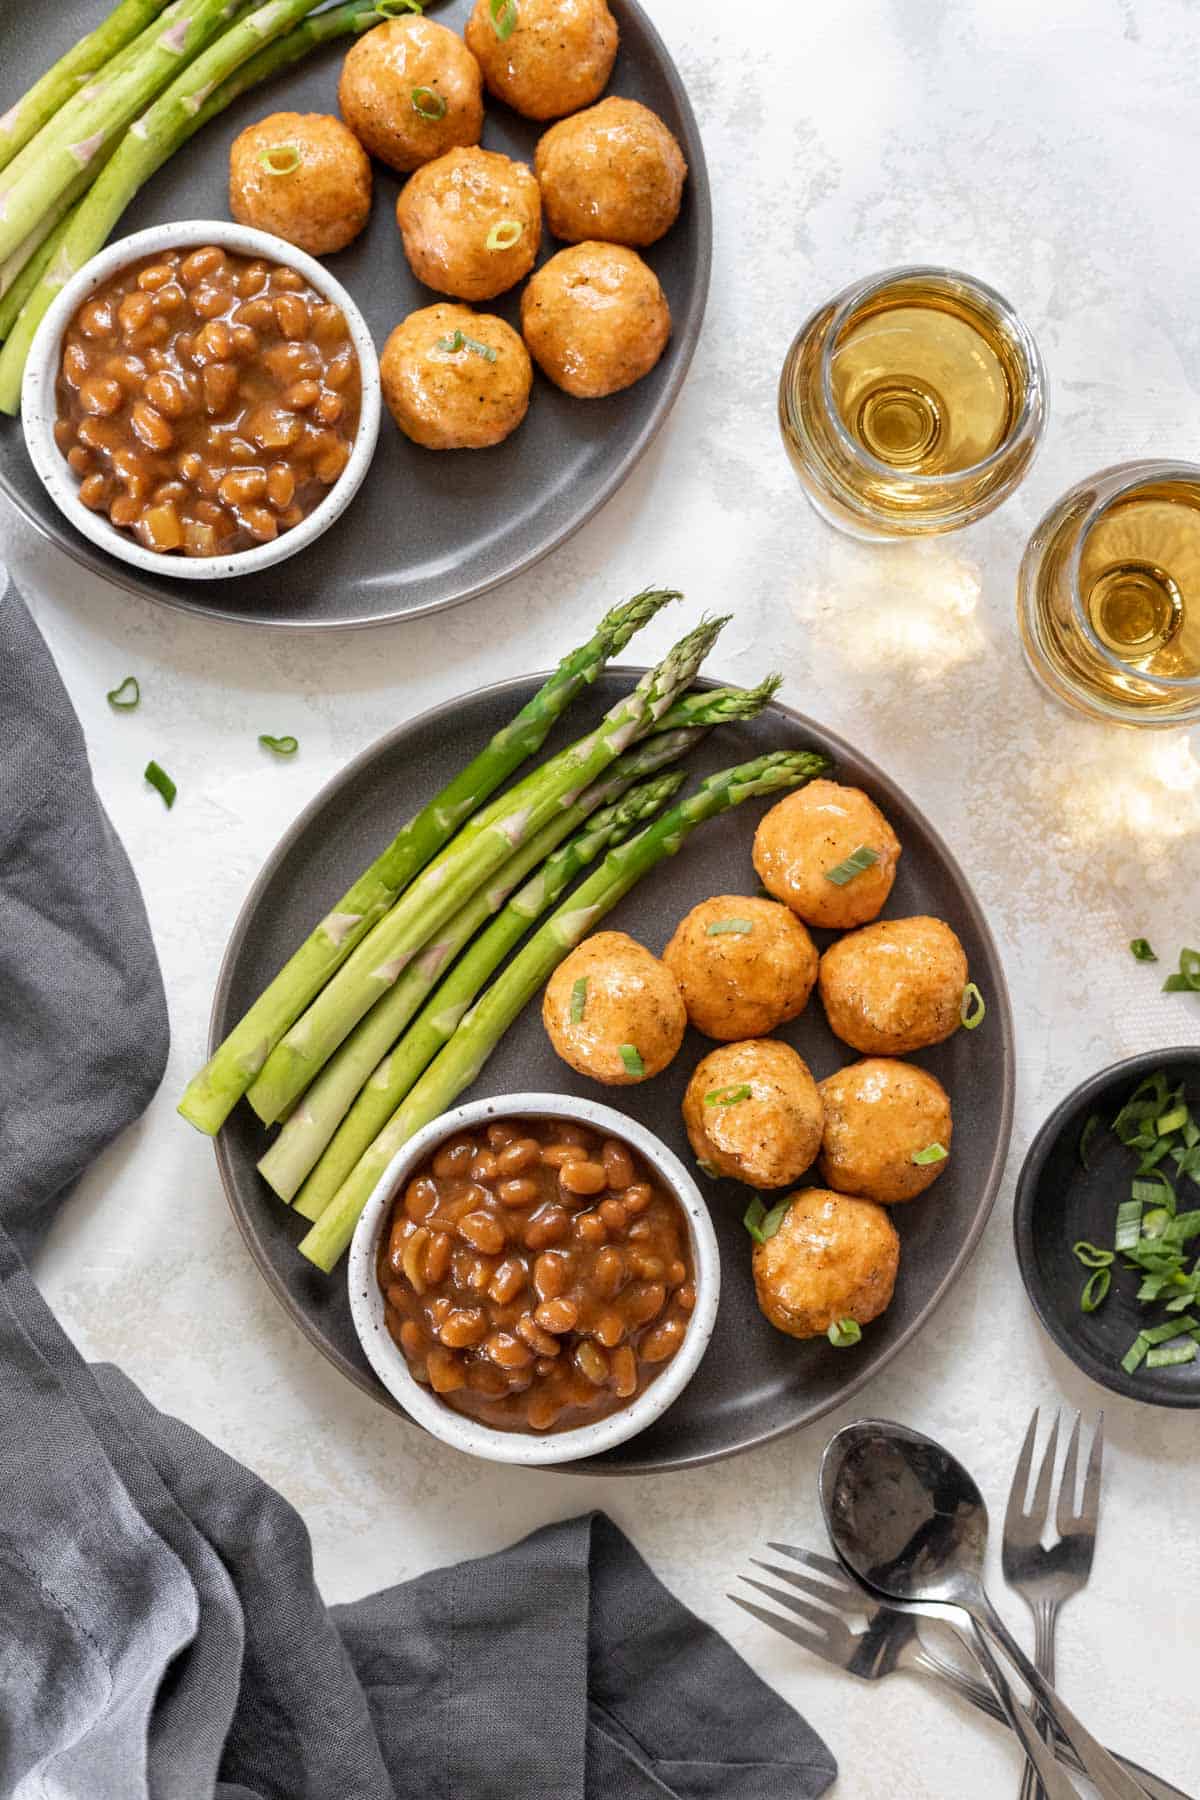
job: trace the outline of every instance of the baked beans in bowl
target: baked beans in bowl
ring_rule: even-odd
[[[682,1163],[645,1128],[603,1104],[550,1094],[519,1094],[460,1106],[415,1135],[392,1162],[359,1221],[349,1256],[350,1309],[366,1353],[380,1379],[411,1417],[445,1442],[488,1460],[542,1466],[592,1456],[642,1431],[671,1404],[695,1372],[713,1331],[719,1288],[718,1248],[705,1204]]]
[[[379,366],[366,324],[344,288],[314,259],[272,235],[223,222],[202,220],[155,227],[107,247],[66,284],[42,322],[30,354],[22,391],[22,419],[29,455],[52,500],[87,538],[128,563],[184,579],[211,579],[253,572],[297,553],[334,522],[352,498],[367,471],[377,440],[380,412]]]

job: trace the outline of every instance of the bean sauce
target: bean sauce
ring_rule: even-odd
[[[477,1133],[458,1135],[442,1146],[416,1171],[395,1201],[380,1247],[376,1273],[386,1298],[386,1323],[416,1379],[429,1385],[447,1405],[493,1429],[546,1433],[588,1425],[626,1406],[656,1378],[682,1344],[696,1299],[688,1229],[683,1209],[631,1148],[583,1126],[536,1119],[496,1121]]]
[[[163,252],[122,267],[81,304],[65,331],[57,388],[56,443],[80,481],[79,499],[152,550],[194,556],[224,555],[265,543],[297,525],[315,509],[348,463],[361,411],[361,372],[344,315],[291,268],[205,246]]]

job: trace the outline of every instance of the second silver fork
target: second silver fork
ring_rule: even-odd
[[[1099,1508],[1103,1447],[1103,1413],[1098,1416],[1088,1461],[1082,1497],[1076,1505],[1081,1418],[1077,1412],[1069,1441],[1055,1505],[1056,1541],[1046,1547],[1042,1541],[1047,1524],[1058,1444],[1059,1418],[1055,1416],[1032,1495],[1026,1506],[1039,1425],[1039,1411],[1035,1409],[1020,1453],[1009,1496],[1002,1537],[1002,1568],[1006,1582],[1024,1598],[1033,1616],[1035,1635],[1034,1664],[1053,1686],[1055,1679],[1055,1634],[1058,1613],[1063,1603],[1085,1586],[1092,1568]],[[1020,1800],[1042,1800],[1043,1790],[1031,1765],[1026,1767],[1020,1790]],[[1038,1716],[1039,1729],[1046,1735],[1046,1721]]]

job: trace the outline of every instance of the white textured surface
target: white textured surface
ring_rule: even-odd
[[[267,847],[320,783],[388,726],[473,684],[549,664],[609,600],[656,578],[686,587],[691,607],[735,605],[714,670],[748,682],[777,660],[788,674],[786,693],[891,769],[952,843],[992,919],[1008,961],[1021,1053],[1013,1165],[980,1254],[933,1327],[853,1408],[907,1419],[961,1451],[998,1510],[1031,1405],[1098,1405],[1102,1397],[1047,1344],[1025,1303],[1010,1249],[1011,1184],[1024,1147],[1049,1106],[1084,1074],[1126,1052],[1200,1038],[1197,1001],[1170,995],[1123,948],[1139,932],[1169,954],[1198,934],[1200,765],[1182,737],[1127,734],[1076,721],[1041,698],[1021,667],[1013,618],[1014,569],[1027,531],[1055,495],[1090,468],[1135,454],[1194,454],[1200,420],[1199,246],[1190,198],[1200,144],[1200,11],[1186,0],[852,0],[831,8],[657,0],[653,9],[698,105],[716,190],[717,264],[708,322],[682,403],[635,478],[595,522],[528,579],[461,611],[390,631],[303,639],[206,625],[120,595],[81,572],[5,514],[3,547],[58,659],[87,731],[99,788],[145,887],[170,997],[175,1047],[166,1084],[147,1117],[89,1176],[58,1226],[41,1270],[52,1302],[87,1354],[117,1360],[151,1393],[280,1486],[308,1519],[324,1591],[345,1598],[451,1558],[492,1549],[546,1519],[602,1504],[628,1529],[667,1581],[812,1718],[842,1761],[840,1792],[867,1800],[1006,1800],[1017,1791],[1017,1761],[992,1728],[908,1677],[860,1689],[752,1624],[723,1598],[735,1572],[768,1536],[818,1543],[813,1477],[824,1429],[683,1477],[607,1482],[475,1466],[388,1419],[339,1379],[286,1321],[248,1261],[222,1199],[209,1146],[174,1117],[173,1101],[202,1048],[212,981],[227,930]],[[1025,314],[1042,344],[1053,390],[1049,441],[1023,491],[989,522],[922,547],[869,550],[833,535],[803,505],[775,434],[773,385],[790,334],[812,304],[848,280],[902,259],[952,262],[993,281]],[[1158,1413],[1108,1396],[1109,1447],[1103,1526],[1091,1588],[1064,1613],[1059,1641],[1062,1684],[1114,1741],[1200,1791],[1194,1698],[1200,1669],[1194,1493],[1198,1415]],[[169,817],[139,775],[152,754],[179,780],[180,798]],[[111,715],[103,692],[133,670],[144,700],[133,717]],[[286,764],[257,749],[257,732],[296,733],[302,750]],[[636,653],[663,649],[677,625],[665,617]]]

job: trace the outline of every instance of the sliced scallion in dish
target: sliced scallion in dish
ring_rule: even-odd
[[[1185,947],[1179,953],[1179,969],[1167,977],[1163,985],[1163,992],[1174,992],[1183,991],[1200,992],[1200,951]]]
[[[1080,1165],[1086,1171],[1090,1171],[1089,1151],[1093,1139],[1102,1122],[1099,1113],[1094,1113],[1089,1116],[1080,1134],[1077,1147],[1077,1154]]]
[[[1094,1270],[1085,1284],[1080,1297],[1080,1308],[1085,1313],[1095,1312],[1107,1295],[1111,1284],[1111,1270],[1106,1266]]]
[[[750,935],[753,930],[753,921],[743,918],[729,918],[716,921],[707,926],[705,934],[709,936],[730,935]]]
[[[948,1152],[940,1142],[934,1142],[924,1148],[912,1154],[911,1160],[914,1165],[921,1166],[931,1166],[941,1162],[947,1158]]]
[[[130,675],[125,677],[117,687],[107,692],[106,698],[112,709],[120,711],[133,711],[140,702],[140,687],[136,677]]]
[[[497,37],[502,42],[506,42],[516,28],[519,18],[517,0],[489,0],[489,10],[491,21]]]
[[[860,845],[842,862],[825,871],[826,879],[838,886],[845,885],[857,876],[879,861],[878,853],[867,845]]]
[[[267,176],[278,177],[289,175],[300,168],[302,160],[301,151],[296,143],[281,143],[269,146],[260,152],[257,161]]]
[[[144,772],[144,779],[159,792],[168,810],[173,806],[177,793],[177,785],[155,760],[151,760],[147,765]]]
[[[711,1090],[705,1094],[705,1105],[714,1107],[735,1105],[752,1098],[752,1090],[750,1084],[739,1084],[734,1086]]]
[[[298,749],[298,739],[293,735],[273,736],[269,734],[259,734],[258,741],[260,745],[278,755],[283,756],[290,756],[295,754]]]
[[[1081,1240],[1073,1246],[1073,1253],[1083,1266],[1093,1270],[1109,1267],[1114,1261],[1115,1251],[1102,1249],[1085,1240]]]
[[[430,121],[437,121],[444,117],[447,111],[447,103],[444,97],[428,86],[415,86],[411,92],[411,104],[413,109],[421,117]]]
[[[645,1075],[645,1067],[643,1059],[637,1047],[629,1042],[619,1046],[618,1052],[626,1072],[637,1079]]]
[[[570,1006],[570,1018],[572,1023],[578,1024],[583,1020],[586,1008],[588,985],[588,977],[582,976],[575,981],[572,988]]]
[[[489,229],[485,242],[486,249],[490,252],[506,251],[514,247],[524,235],[524,225],[522,221],[510,218],[498,221]]]
[[[1134,959],[1141,962],[1154,962],[1158,960],[1156,955],[1147,939],[1143,937],[1136,937],[1130,941],[1129,948]]]
[[[749,1204],[743,1217],[743,1225],[757,1244],[764,1244],[778,1232],[790,1207],[790,1199],[780,1202],[768,1211],[759,1197],[755,1196]]]
[[[968,982],[963,991],[960,1009],[960,1020],[965,1029],[974,1030],[982,1023],[986,1014],[986,1004],[978,987],[974,982]]]
[[[850,1347],[860,1343],[862,1334],[860,1323],[851,1318],[843,1318],[832,1323],[828,1328],[827,1335],[830,1343],[837,1348]]]
[[[697,1165],[701,1172],[708,1178],[714,1180],[720,1179],[720,1171],[710,1162],[705,1159],[698,1159]]]
[[[489,362],[494,363],[497,359],[497,353],[495,349],[467,335],[459,328],[436,341],[435,348],[447,354],[454,354],[466,350],[479,355]]]

